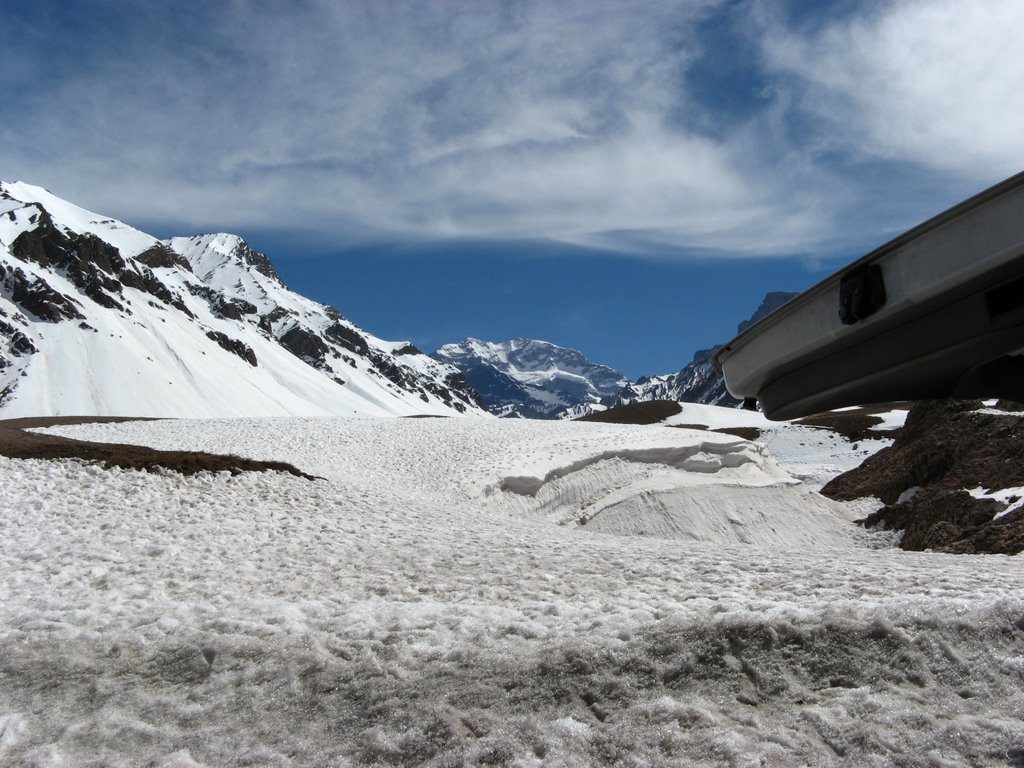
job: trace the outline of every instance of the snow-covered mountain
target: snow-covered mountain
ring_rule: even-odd
[[[500,343],[489,342],[468,338],[462,342],[445,345],[434,353],[435,358],[458,368],[472,387],[480,394],[489,410],[498,416],[528,418],[555,418],[585,414],[614,400],[629,382],[621,372],[606,366],[591,363],[581,352],[543,341],[520,338]]]
[[[697,351],[691,361],[676,373],[643,377],[632,383],[619,370],[589,362],[582,353],[547,342],[521,338],[501,343],[490,342],[469,338],[462,342],[445,345],[434,353],[435,358],[456,366],[481,396],[490,412],[502,417],[571,419],[586,416],[615,406],[638,402],[664,400],[734,407],[741,403],[729,394],[722,378],[709,362],[717,347]],[[767,294],[751,318],[738,324],[739,333],[769,314],[798,294],[790,292],[772,292]]]
[[[621,404],[659,400],[670,400],[732,407],[738,405],[739,401],[730,395],[726,389],[722,377],[714,370],[710,360],[717,348],[696,351],[691,362],[675,373],[640,378],[620,394]]]
[[[335,310],[288,290],[265,255],[255,252],[237,235],[217,234],[159,240],[123,223],[79,208],[34,185],[0,182],[0,414],[4,417],[77,414],[194,417],[277,415],[392,415],[484,413],[459,370],[426,356],[406,342],[386,342],[363,331]]]

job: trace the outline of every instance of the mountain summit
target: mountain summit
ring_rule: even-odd
[[[643,377],[632,383],[618,370],[590,362],[581,352],[547,342],[523,338],[497,343],[468,338],[462,342],[444,345],[433,356],[458,368],[483,399],[490,413],[504,417],[551,419],[583,417],[619,405],[658,400],[667,400],[735,407],[741,403],[729,394],[722,378],[712,367],[711,358],[718,347],[696,351],[692,360],[677,373]],[[770,314],[798,294],[789,292],[772,292],[767,294],[751,318],[738,324],[739,333]]]
[[[221,233],[160,240],[113,219],[77,207],[39,187],[17,182],[0,184],[0,416],[99,415],[193,417],[458,414],[483,412],[459,370],[426,356],[407,342],[386,342],[365,332],[334,309],[289,291],[266,256],[250,248],[239,236]]]
[[[435,359],[451,364],[461,370],[469,383],[481,395],[490,411],[498,416],[528,418],[556,418],[574,414],[583,406],[597,405],[614,399],[629,381],[621,372],[606,366],[591,363],[581,352],[543,341],[520,338],[498,343],[469,338],[462,342],[445,345],[434,353]],[[590,411],[585,409],[578,416]]]

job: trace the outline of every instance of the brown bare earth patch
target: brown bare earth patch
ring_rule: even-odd
[[[581,417],[576,421],[603,423],[646,425],[658,423],[672,416],[679,414],[683,410],[681,405],[678,401],[654,400],[626,405],[613,408]]]
[[[994,500],[973,498],[966,490],[980,487],[990,492],[1024,486],[1024,414],[980,413],[980,402],[939,401],[917,403],[911,410],[903,429],[896,435],[894,444],[868,458],[861,466],[834,479],[821,490],[823,494],[841,501],[874,495],[887,505],[861,522],[866,525],[903,531],[901,547],[908,550],[933,550],[956,553],[992,553],[1013,555],[1024,551],[1024,508],[994,519],[1007,505]]]
[[[83,441],[60,436],[25,432],[26,429],[72,424],[116,422],[139,420],[128,417],[39,417],[0,420],[0,455],[16,459],[53,459],[76,458],[99,463],[108,468],[113,466],[150,471],[159,468],[190,475],[205,471],[214,472],[227,471],[234,475],[249,471],[278,471],[309,479],[317,479],[284,462],[265,462],[235,456],[183,451],[161,451],[141,446]]]
[[[728,427],[718,428],[713,431],[738,437],[746,440],[753,441],[760,439],[762,433],[760,429],[756,427]]]
[[[753,441],[760,439],[762,432],[760,428],[739,426],[733,427],[723,427],[712,429],[705,425],[697,424],[675,424],[670,426],[676,428],[703,431],[711,431],[719,433],[732,435],[746,440]]]
[[[851,442],[857,442],[864,439],[889,439],[894,437],[894,430],[875,430],[883,421],[878,414],[889,412],[895,408],[908,408],[908,404],[888,404],[886,405],[859,408],[855,410],[826,412],[799,419],[793,423],[828,429],[841,435]]]

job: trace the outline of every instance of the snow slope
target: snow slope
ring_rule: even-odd
[[[54,195],[44,188],[22,182],[0,182],[0,212],[13,215],[0,217],[0,243],[9,246],[21,231],[34,229],[37,222],[29,221],[30,217],[44,210],[51,216],[58,226],[68,233],[91,234],[117,248],[124,257],[134,257],[158,243],[157,239],[126,224],[84,209]]]
[[[787,473],[788,457],[727,435],[668,427],[464,419],[248,419],[144,422],[60,428],[72,436],[173,448],[198,448],[289,461],[324,480],[308,481],[278,474],[176,476],[100,469],[76,462],[0,461],[5,487],[0,509],[7,524],[0,557],[0,763],[52,765],[467,765],[586,766],[1004,765],[1020,758],[1024,701],[1024,575],[1019,558],[909,554],[886,546],[887,539],[847,524],[858,511],[823,499]]]
[[[265,256],[250,249],[238,235],[219,234],[173,239],[164,244],[122,223],[82,210],[40,188],[18,182],[0,184],[0,417],[55,415],[211,416],[444,415],[482,411],[458,371],[423,354],[404,342],[386,342],[367,333],[330,308],[289,291]]]

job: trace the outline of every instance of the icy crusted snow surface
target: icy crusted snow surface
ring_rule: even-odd
[[[150,422],[60,428],[72,436],[287,460],[325,480],[312,482],[277,474],[178,476],[98,469],[75,462],[1,461],[5,530],[0,555],[0,763],[47,765],[824,765],[1004,765],[1021,748],[1023,575],[1020,558],[935,555],[880,548],[871,534],[840,524],[843,513],[789,478],[756,447],[735,438],[672,428],[458,419],[372,420],[266,419]],[[759,511],[803,536],[736,542],[710,526],[711,512],[701,501],[692,508],[700,538],[595,532],[595,525],[617,507],[623,520],[669,520],[655,501],[669,497],[685,511],[687,491],[728,494],[736,515]],[[580,526],[566,511],[603,504],[618,493],[619,502]],[[770,528],[751,517],[729,528]],[[502,491],[510,477],[538,480]]]

